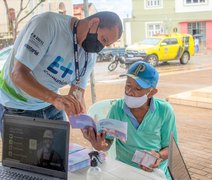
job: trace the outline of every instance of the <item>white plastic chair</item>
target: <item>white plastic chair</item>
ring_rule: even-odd
[[[107,116],[107,115],[109,112],[112,106],[115,102],[117,100],[113,99],[106,99],[108,100],[103,100],[95,103],[89,108],[87,113],[89,113],[87,114],[93,118],[93,119],[97,121],[101,119],[105,119]]]
[[[103,100],[95,103],[89,108],[87,114],[90,116],[96,121],[107,118],[107,116],[113,104],[115,104],[116,100],[117,99],[106,99],[108,100]],[[108,152],[109,157],[115,159],[116,157],[116,153],[115,138],[113,142],[113,143],[110,148]]]

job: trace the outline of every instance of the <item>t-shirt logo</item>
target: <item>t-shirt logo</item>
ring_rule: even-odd
[[[62,65],[60,65],[64,60],[61,56],[57,56],[55,60],[47,67],[48,70],[54,74],[57,74],[59,70],[63,71],[62,76],[61,74],[61,78],[65,78],[67,74],[71,74],[70,75],[74,72],[70,69],[72,64],[73,63],[70,63],[66,66],[68,67],[66,67]]]

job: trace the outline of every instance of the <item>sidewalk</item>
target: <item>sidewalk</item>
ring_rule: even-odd
[[[181,150],[182,154],[191,174],[193,180],[197,179],[201,180],[212,179],[212,118],[212,111],[208,109],[178,105],[172,104],[175,112],[179,137],[179,146]],[[211,85],[207,77],[212,77],[212,70],[207,70],[205,71],[191,72],[184,76],[183,77],[174,75],[162,76],[158,87],[159,91],[157,97],[166,99],[170,94],[171,95],[186,91],[200,88]],[[97,101],[105,99],[122,97],[124,92],[124,81],[113,83],[97,83],[96,86]],[[71,142],[81,144],[84,146],[91,146],[82,136],[81,131],[71,129]],[[87,107],[91,106],[90,91],[90,87],[88,86],[85,94]]]

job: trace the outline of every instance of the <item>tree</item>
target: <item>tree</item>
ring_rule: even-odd
[[[5,5],[7,15],[8,25],[8,29],[10,33],[11,33],[13,37],[13,41],[15,41],[17,34],[18,27],[21,21],[22,21],[30,15],[39,5],[45,1],[46,0],[39,0],[39,1],[27,14],[22,17],[21,16],[21,15],[26,8],[28,7],[31,0],[27,0],[24,4],[24,0],[20,0],[20,7],[18,12],[16,16],[15,14],[15,10],[13,8],[9,8],[7,0],[3,0]]]

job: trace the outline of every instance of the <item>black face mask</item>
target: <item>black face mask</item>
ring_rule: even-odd
[[[85,40],[82,42],[82,46],[85,51],[91,53],[97,53],[101,51],[104,47],[100,41],[99,41],[97,37],[97,33],[92,33],[88,32],[88,33]]]

